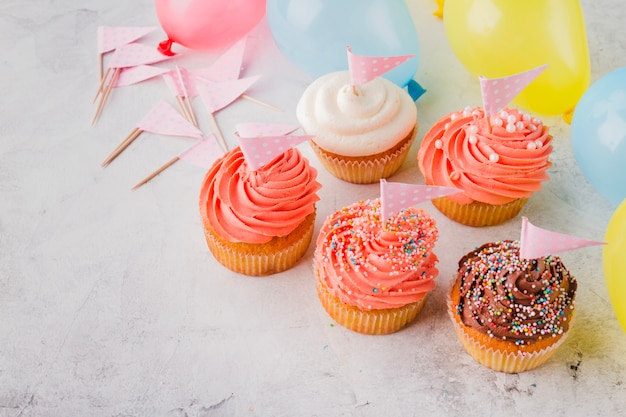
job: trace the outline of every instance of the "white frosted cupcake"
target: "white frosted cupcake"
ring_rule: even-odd
[[[340,179],[354,183],[373,183],[390,176],[397,171],[405,160],[418,129],[416,105],[407,92],[389,80],[379,77],[363,85],[350,86],[349,71],[340,71],[327,74],[317,79],[307,87],[298,103],[296,111],[298,120],[305,132],[314,136],[311,142],[312,147],[326,169]]]

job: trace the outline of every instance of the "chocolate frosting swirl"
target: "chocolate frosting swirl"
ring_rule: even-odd
[[[458,279],[460,297],[458,305],[454,306],[463,323],[491,336],[500,339],[514,341],[517,345],[529,344],[546,337],[562,334],[568,330],[570,317],[573,311],[577,282],[557,256],[529,260],[519,258],[519,241],[503,241],[487,243],[463,256],[459,262]]]

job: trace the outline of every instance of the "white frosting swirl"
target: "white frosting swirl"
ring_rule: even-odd
[[[348,70],[327,74],[315,80],[304,92],[298,103],[296,111],[298,120],[305,132],[315,136],[313,140],[322,148],[328,152],[345,156],[366,156],[381,153],[390,149],[411,133],[417,123],[417,113],[415,104],[407,92],[389,80],[379,77],[361,86],[356,86],[356,95],[350,83]]]

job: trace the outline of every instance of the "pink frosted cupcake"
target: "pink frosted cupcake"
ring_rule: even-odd
[[[366,334],[385,334],[398,331],[415,319],[423,307],[426,296],[435,286],[437,256],[432,251],[439,234],[434,221],[424,210],[413,208],[406,209],[393,216],[383,225],[380,219],[380,199],[357,202],[334,213],[325,220],[317,239],[314,263],[317,276],[317,290],[320,301],[328,313],[336,322],[353,331]]]
[[[233,271],[252,276],[261,276],[280,272],[290,268],[303,256],[311,242],[315,224],[317,193],[321,186],[316,180],[317,172],[296,148],[289,149],[258,170],[250,170],[240,149],[236,147],[217,160],[205,176],[201,189],[199,203],[207,244],[215,258],[222,264]]]
[[[460,223],[471,226],[487,226],[499,224],[516,216],[532,194],[540,189],[543,181],[548,179],[547,170],[551,165],[549,159],[552,149],[549,129],[539,120],[517,110],[507,108],[490,117],[488,122],[481,107],[449,114],[437,121],[425,136],[418,152],[418,164],[427,185],[454,187],[464,192],[432,200],[433,204],[446,216]]]

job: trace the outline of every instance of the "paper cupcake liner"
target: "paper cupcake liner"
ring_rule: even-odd
[[[478,227],[498,225],[515,217],[520,211],[527,201],[527,198],[520,198],[502,205],[493,205],[481,202],[475,201],[469,204],[459,204],[446,197],[441,197],[432,200],[433,205],[443,214],[447,217],[459,223],[470,226]]]
[[[505,351],[499,350],[482,344],[471,337],[465,330],[467,327],[454,317],[455,313],[450,299],[448,299],[448,312],[453,322],[455,331],[459,340],[468,354],[474,358],[477,362],[495,371],[507,373],[519,373],[531,370],[537,368],[542,365],[555,353],[557,349],[566,339],[567,333],[561,335],[555,339],[554,343],[540,350],[532,352],[527,352],[519,350]],[[515,349],[515,345],[511,344],[511,349]]]
[[[329,292],[325,284],[318,278],[316,287],[318,296],[322,305],[329,315],[339,324],[348,329],[359,333],[371,335],[381,335],[393,333],[399,331],[414,320],[422,309],[425,303],[426,296],[418,301],[401,307],[390,309],[381,309],[364,311],[354,306],[350,306],[343,303]]]
[[[246,245],[247,249],[241,250],[216,236],[213,231],[205,229],[205,237],[209,248],[216,260],[229,269],[235,272],[250,276],[264,276],[282,272],[294,266],[297,262],[306,252],[312,239],[315,221],[311,221],[309,227],[305,230],[300,239],[288,246],[280,249],[269,252],[265,244],[250,244]],[[252,247],[258,248],[258,254],[249,249]]]
[[[398,149],[393,152],[387,153],[381,153],[379,157],[359,160],[342,158],[342,157],[329,154],[317,145],[314,141],[310,141],[312,147],[322,164],[331,174],[340,179],[348,182],[360,184],[366,184],[378,182],[380,179],[387,178],[394,174],[402,165],[406,159],[414,137],[412,137]]]

